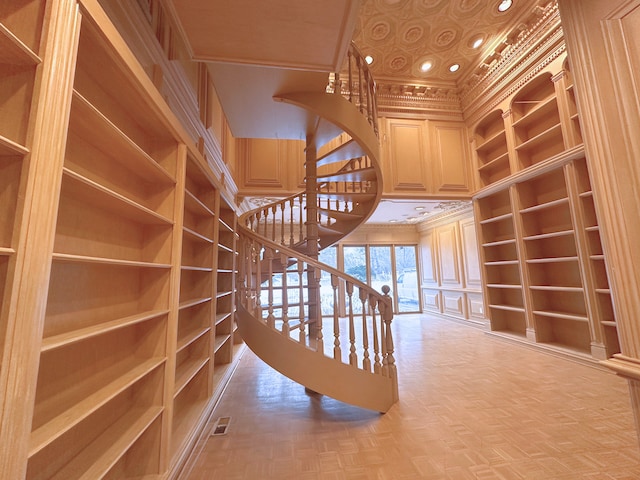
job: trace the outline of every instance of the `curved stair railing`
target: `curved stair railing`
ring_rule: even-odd
[[[352,277],[317,260],[318,251],[334,244],[364,223],[376,208],[382,194],[382,175],[380,167],[374,82],[362,57],[353,46],[349,52],[346,74],[333,74],[327,92],[298,92],[280,95],[273,99],[295,105],[307,111],[306,138],[306,191],[248,212],[241,216],[239,223],[239,277],[238,328],[247,345],[267,363],[282,373],[311,390],[363,408],[386,412],[398,398],[397,376],[391,327],[393,312],[387,286],[382,293]]]

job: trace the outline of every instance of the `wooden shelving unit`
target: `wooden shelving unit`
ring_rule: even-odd
[[[0,428],[16,445],[0,454],[0,478],[51,479],[81,479],[165,478],[179,471],[208,422],[208,418],[237,357],[239,338],[234,338],[236,219],[234,207],[222,201],[216,178],[143,69],[94,0],[78,3],[71,1],[24,0],[0,4],[0,88],[5,94],[0,105],[0,357],[9,360],[2,368]],[[47,89],[41,73],[44,65],[67,84]],[[16,311],[16,304],[38,305],[20,310],[31,314],[27,323]],[[41,52],[55,51],[56,58],[40,58]],[[52,98],[65,100],[56,112]],[[58,50],[41,46],[53,40]],[[36,157],[31,142],[41,147]],[[37,261],[44,266],[24,267]]]
[[[526,265],[529,283],[528,290],[531,297],[531,306],[537,342],[556,344],[589,354],[590,348],[590,335],[581,272],[581,267],[577,249],[573,221],[564,169],[560,167],[516,184],[520,220],[522,224],[523,240],[525,245],[523,258]]]
[[[477,126],[474,133],[476,158],[478,162],[478,172],[481,186],[485,186],[507,177],[512,173],[511,171],[507,143],[505,125],[502,111],[498,110],[493,112],[485,117]]]
[[[493,330],[508,332],[522,336],[526,335],[527,326],[525,313],[518,247],[514,225],[514,215],[510,198],[510,188],[505,188],[478,199],[475,203],[475,214],[481,242],[481,257],[484,273],[484,294]]]
[[[609,358],[614,354],[620,352],[620,348],[608,279],[605,259],[600,238],[600,232],[596,216],[593,194],[591,187],[587,165],[585,159],[581,159],[574,162],[569,173],[574,181],[572,185],[574,192],[573,196],[577,220],[576,224],[581,233],[578,237],[579,242],[578,246],[582,253],[585,264],[583,277],[586,291],[586,299],[590,314],[593,319],[591,349],[594,356],[601,359]]]
[[[584,358],[605,359],[620,351],[617,332],[591,189],[585,160],[579,149],[573,153],[552,158],[525,174],[516,175],[502,182],[500,186],[488,189],[478,195],[474,202],[483,270],[485,304],[490,318],[492,331],[536,343]]]
[[[25,181],[28,165],[24,162],[30,151],[28,133],[33,127],[33,109],[36,102],[38,78],[37,73],[41,64],[40,52],[46,4],[43,0],[24,2],[23,8],[17,11],[9,2],[4,2],[0,7],[0,88],[3,93],[0,105],[0,220],[0,302],[0,363],[4,355],[5,339],[8,326],[9,303],[12,293],[13,276],[16,266],[16,252],[18,236],[21,226],[24,203]]]
[[[188,156],[186,166],[182,234],[182,245],[178,325],[174,390],[171,451],[172,459],[184,449],[184,443],[203,412],[212,391],[213,362],[211,353],[213,340],[213,323],[215,308],[215,283],[214,272],[218,192],[194,159]]]
[[[235,316],[235,279],[237,264],[237,253],[236,244],[237,240],[236,225],[236,216],[226,203],[222,201],[220,206],[218,240],[217,287],[216,306],[215,343],[215,364],[225,364],[230,362],[234,352],[233,345],[240,338],[234,335],[236,329]]]
[[[545,74],[535,78],[525,86],[514,96],[511,108],[513,119],[512,123],[515,149],[517,154],[518,170],[522,170],[554,156],[565,150],[564,146],[558,104],[554,85],[550,75]]]
[[[485,305],[493,331],[541,344],[584,358],[606,359],[620,350],[603,253],[586,163],[572,80],[566,57],[557,75],[546,72],[535,77],[504,101],[510,106],[509,115],[502,115],[501,110],[494,110],[478,122],[474,129],[480,189],[473,199],[483,268]]]
[[[172,311],[170,300],[172,261],[171,250],[175,237],[173,212],[178,141],[152,109],[140,102],[145,93],[130,83],[91,23],[82,25],[59,206],[30,445],[27,478],[75,478],[78,471],[99,478],[109,474],[116,464],[125,476],[159,474],[160,463],[149,462],[143,467],[123,460],[131,451],[150,448],[142,445],[153,430],[159,432],[163,412],[167,337]],[[160,442],[154,441],[147,455],[160,459]]]

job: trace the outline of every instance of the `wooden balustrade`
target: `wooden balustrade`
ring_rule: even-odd
[[[238,300],[252,315],[289,338],[323,355],[352,366],[375,374],[395,378],[396,374],[393,340],[391,332],[392,302],[387,288],[381,293],[336,269],[311,259],[300,260],[296,251],[262,238],[252,231],[241,227],[239,275],[242,279]],[[322,296],[322,308],[315,309],[316,317],[310,317],[307,289],[307,275],[310,271],[332,294]],[[345,317],[340,317],[338,302],[341,296],[347,298],[347,311]],[[330,322],[323,322],[322,310],[329,313]],[[332,338],[330,342],[325,346],[324,338]]]

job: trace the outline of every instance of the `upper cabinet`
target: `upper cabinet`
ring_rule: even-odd
[[[469,167],[471,155],[466,127],[462,122],[451,121],[422,120],[398,118],[381,118],[380,124],[385,194],[395,195],[418,196],[461,197],[468,198],[472,191],[471,171]]]

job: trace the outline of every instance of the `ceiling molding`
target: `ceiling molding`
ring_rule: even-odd
[[[479,63],[472,72],[465,77],[464,83],[458,86],[453,82],[437,79],[419,81],[406,76],[376,78],[379,113],[433,116],[449,119],[458,117],[465,111],[465,117],[476,116],[478,110],[482,108],[484,113],[489,111],[519,88],[538,72],[565,52],[557,0],[539,0],[538,4],[527,13],[504,37],[484,60]]]

